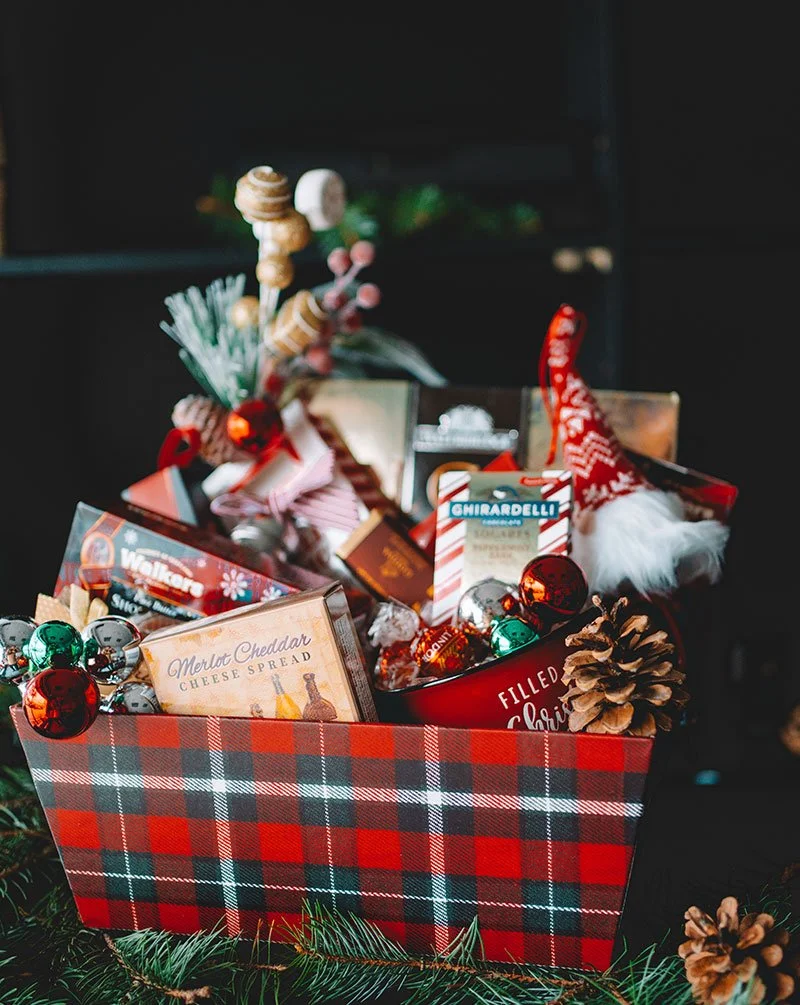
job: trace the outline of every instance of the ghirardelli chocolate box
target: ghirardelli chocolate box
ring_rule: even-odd
[[[491,578],[516,585],[527,562],[538,554],[567,554],[570,546],[572,500],[572,475],[567,470],[548,471],[482,472],[444,472],[441,479],[435,543],[433,625],[450,621],[455,614],[462,594],[481,580]]]
[[[364,659],[342,586],[336,582],[330,586],[169,628],[150,634],[140,646],[162,709],[165,713],[352,722],[377,719]]]
[[[67,584],[79,585],[105,600],[112,613],[128,617],[149,613],[187,620],[219,613],[247,604],[279,597],[330,582],[315,574],[293,568],[271,557],[238,547],[223,537],[122,504],[113,511],[103,510],[82,502],[77,507],[55,590],[56,594]]]
[[[412,384],[407,437],[407,453],[403,481],[402,508],[416,520],[422,519],[437,506],[438,480],[441,473],[454,470],[478,471],[493,457],[508,451],[522,464],[527,452],[529,393],[521,388],[455,387],[431,388]]]

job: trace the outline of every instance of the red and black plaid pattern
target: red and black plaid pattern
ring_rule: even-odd
[[[89,926],[117,929],[159,928],[188,933],[223,921],[229,933],[254,934],[259,919],[273,920],[298,922],[305,897],[363,916],[415,951],[440,950],[478,913],[487,959],[607,967],[627,881],[652,741],[621,737],[372,724],[325,724],[255,719],[152,716],[101,716],[86,734],[72,741],[46,741],[32,732],[17,708],[15,718],[35,782],[84,922]]]

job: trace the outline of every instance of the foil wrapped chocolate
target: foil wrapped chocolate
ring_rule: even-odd
[[[399,642],[410,643],[419,633],[421,626],[421,620],[418,614],[411,608],[406,605],[396,601],[389,601],[378,605],[375,616],[368,631],[368,636],[372,644],[383,649]]]

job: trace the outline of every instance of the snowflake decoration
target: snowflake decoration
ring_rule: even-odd
[[[232,601],[236,601],[244,598],[248,592],[248,581],[242,573],[235,571],[225,571],[222,578],[221,589],[223,595]]]
[[[124,534],[124,539],[125,543],[131,547],[135,547],[138,542],[138,535],[136,531],[132,529],[127,529]]]
[[[262,602],[266,602],[282,598],[285,594],[277,587],[273,584],[266,586],[262,592],[260,599]]]
[[[205,568],[208,564],[206,559],[203,556],[197,559],[196,564],[198,568]]]

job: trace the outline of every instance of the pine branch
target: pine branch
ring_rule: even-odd
[[[55,855],[55,850],[51,845],[30,854],[18,860],[11,865],[0,871],[0,883],[9,877],[26,869],[31,865],[40,860]]]
[[[15,808],[22,806],[38,806],[38,800],[36,794],[29,794],[10,799],[0,802],[0,811]]]
[[[257,327],[236,329],[230,321],[231,308],[244,292],[245,275],[212,281],[203,294],[196,286],[166,298],[165,303],[174,323],[162,322],[161,327],[180,347],[180,358],[203,389],[228,409],[235,408],[245,400],[257,394],[264,360],[264,350]]]
[[[122,968],[128,973],[132,981],[159,992],[166,996],[180,1000],[190,1005],[194,1005],[202,999],[209,999],[212,995],[212,989],[209,984],[199,988],[191,989],[184,989],[170,988],[151,980],[147,976],[136,971],[123,957],[112,938],[106,934],[104,940],[115,958]]]

